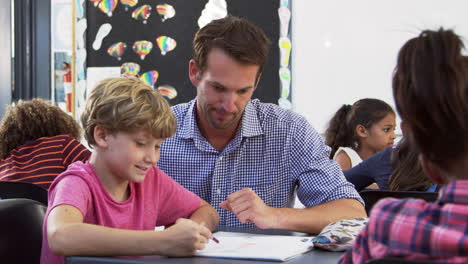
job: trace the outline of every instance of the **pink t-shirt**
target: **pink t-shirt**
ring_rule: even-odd
[[[168,225],[173,223],[179,218],[187,218],[200,206],[201,200],[198,196],[182,187],[156,166],[151,167],[142,183],[129,182],[130,195],[127,201],[121,202],[114,201],[104,188],[92,167],[89,163],[76,162],[68,167],[68,169],[56,178],[49,189],[49,206],[44,220],[41,259],[41,264],[59,264],[64,263],[64,257],[55,255],[49,248],[47,237],[47,221],[50,211],[58,205],[70,205],[75,207],[84,215],[84,223],[94,224],[114,228],[136,230],[154,230],[154,226]]]

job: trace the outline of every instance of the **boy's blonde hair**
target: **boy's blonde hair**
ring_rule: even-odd
[[[85,133],[85,137],[90,145],[95,145],[94,132],[94,128],[98,125],[110,130],[112,134],[119,131],[132,132],[143,129],[151,133],[154,138],[167,138],[172,136],[176,130],[176,121],[174,116],[167,101],[162,97],[158,91],[153,89],[137,78],[108,78],[98,83],[96,87],[92,90],[87,100],[85,109],[81,116],[81,120]]]

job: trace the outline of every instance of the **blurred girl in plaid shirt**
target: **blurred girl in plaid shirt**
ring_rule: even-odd
[[[393,199],[385,199],[377,203],[371,213],[369,222],[357,238],[354,247],[341,259],[339,263],[364,263],[370,259],[389,257],[424,260],[447,263],[468,263],[468,58],[461,54],[464,47],[460,37],[450,30],[440,29],[436,31],[425,30],[419,36],[408,41],[400,50],[393,78],[393,92],[398,112],[407,125],[408,139],[420,151],[419,159],[424,173],[434,182],[443,186],[439,192],[439,199],[434,203],[429,203],[422,200],[410,199],[401,200]]]

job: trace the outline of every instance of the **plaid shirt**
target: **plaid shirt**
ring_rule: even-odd
[[[339,262],[342,263],[364,263],[370,259],[386,257],[394,257],[423,260],[431,260],[437,263],[468,263],[468,180],[453,181],[440,189],[438,201],[434,203],[428,203],[422,200],[411,199],[399,200],[391,198],[380,201],[372,208],[370,219],[368,224],[357,237],[354,245]]]
[[[213,148],[201,134],[195,119],[196,100],[178,105],[172,108],[178,122],[178,129],[175,136],[164,141],[158,166],[183,186],[198,195],[213,206],[221,216],[221,226],[253,227],[253,224],[243,224],[229,211],[221,209],[219,205],[228,195],[245,187],[251,187],[267,205],[274,207],[291,207],[294,201],[294,192],[297,187],[297,196],[305,206],[312,206],[343,198],[360,198],[352,185],[346,181],[337,163],[329,159],[330,148],[324,145],[322,138],[303,117],[272,104],[261,103],[257,100],[251,100],[246,106],[239,129],[231,142],[220,152]]]

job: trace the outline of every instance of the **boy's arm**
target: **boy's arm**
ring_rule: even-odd
[[[187,219],[180,219],[171,227],[162,232],[118,229],[83,223],[83,216],[77,208],[67,205],[59,205],[52,210],[49,215],[47,221],[47,236],[50,249],[54,254],[66,256],[79,255],[109,256],[116,255],[154,255],[177,256],[186,256],[193,255],[196,250],[204,248],[207,241],[211,236],[211,232],[204,226]]]
[[[219,215],[215,209],[209,204],[205,201],[201,199],[201,204],[199,208],[193,212],[189,219],[190,219],[198,223],[203,223],[208,229],[212,231],[216,230],[219,224]]]

